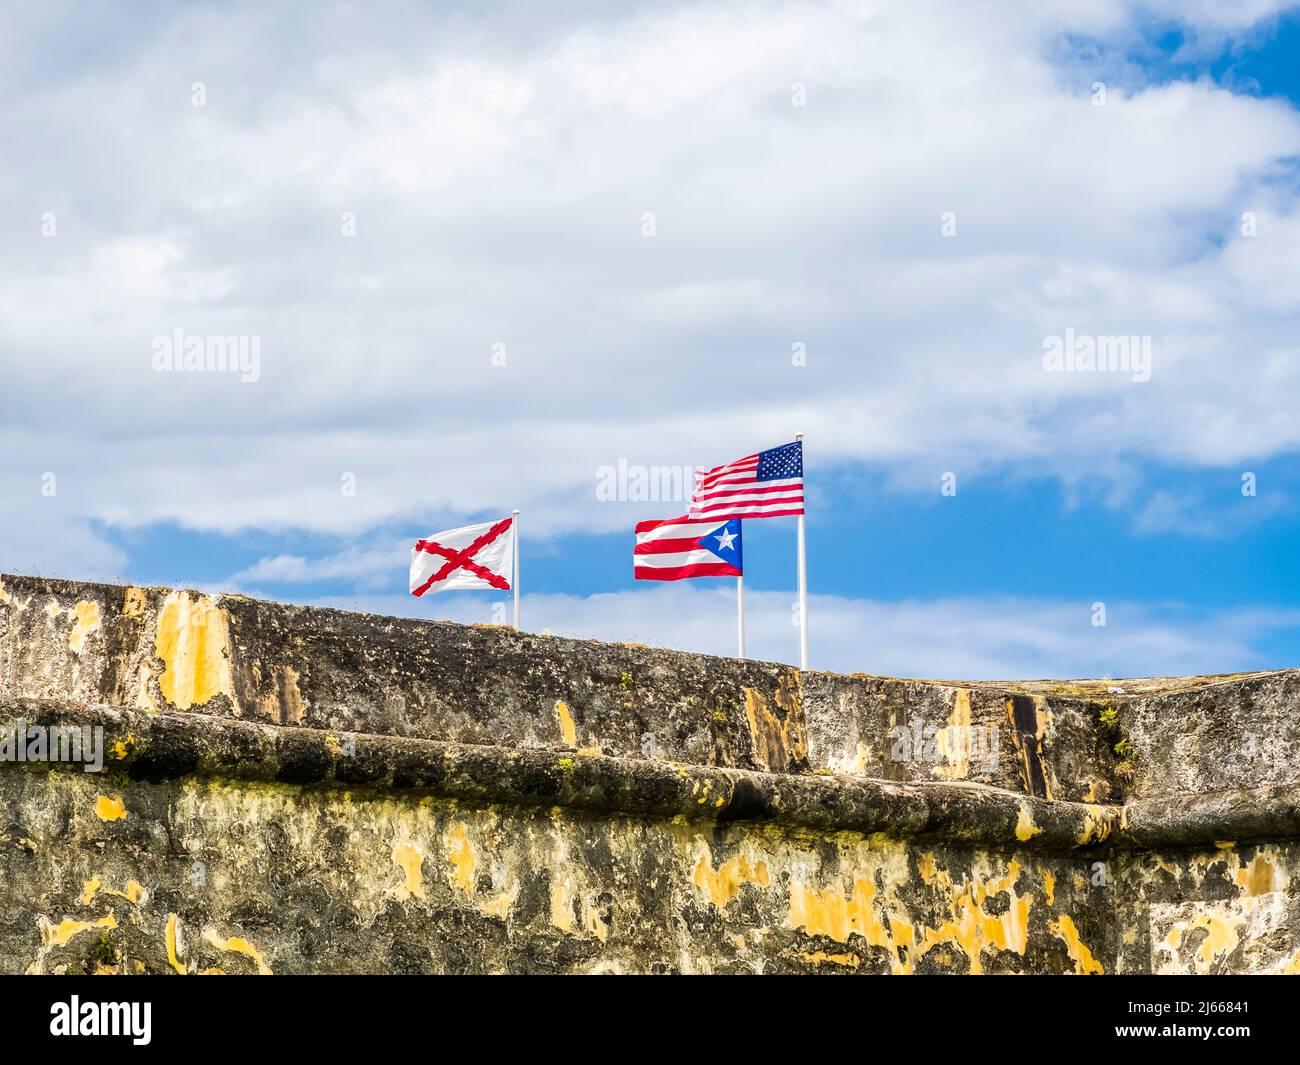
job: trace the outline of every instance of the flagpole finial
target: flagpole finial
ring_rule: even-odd
[[[803,435],[802,431],[794,434],[794,441],[798,442],[802,441]]]

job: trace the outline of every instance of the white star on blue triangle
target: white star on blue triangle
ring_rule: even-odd
[[[699,538],[697,542],[699,547],[710,551],[722,561],[729,563],[739,569],[743,569],[742,556],[741,521],[736,518],[719,524]]]

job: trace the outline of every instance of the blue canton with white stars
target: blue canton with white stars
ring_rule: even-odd
[[[794,478],[801,478],[803,473],[802,456],[802,442],[795,442],[761,452],[756,471],[756,480],[761,481]]]

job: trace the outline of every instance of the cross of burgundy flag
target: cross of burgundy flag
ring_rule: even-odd
[[[513,554],[514,540],[514,523],[511,517],[499,521],[483,523],[437,533],[418,541],[412,550],[409,583],[410,593],[417,597],[444,590],[490,588],[509,591],[514,580]]]
[[[804,514],[804,490],[802,442],[798,441],[769,449],[698,474],[688,514],[693,519],[762,518]]]

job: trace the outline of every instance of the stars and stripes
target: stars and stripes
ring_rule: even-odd
[[[636,526],[636,545],[634,549],[634,579],[668,581],[707,576],[741,576],[743,572],[741,530],[741,521],[713,519],[698,521],[683,516],[671,519],[639,522]]]
[[[746,457],[697,475],[696,485],[689,509],[689,518],[696,519],[760,518],[804,514],[804,496],[802,442],[797,441]]]

